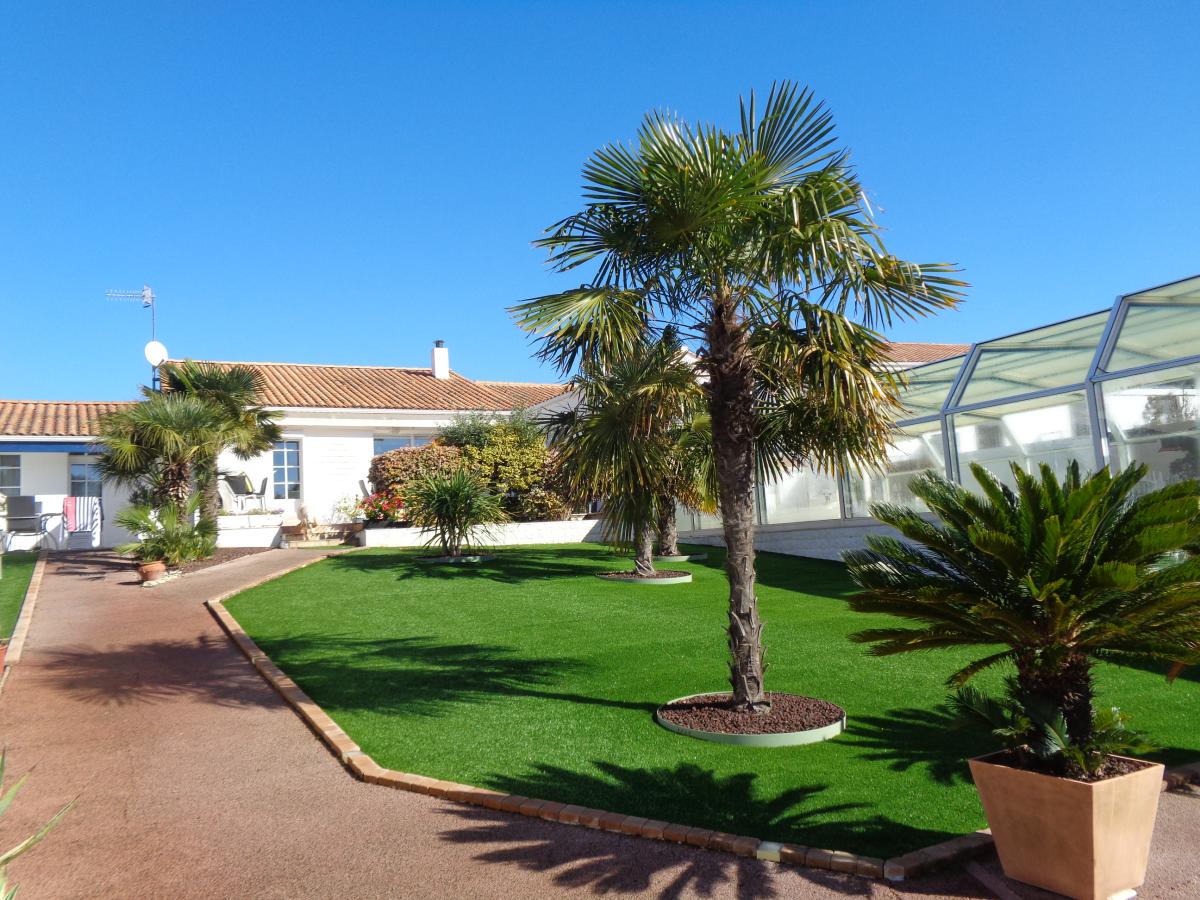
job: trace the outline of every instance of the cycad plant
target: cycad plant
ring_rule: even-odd
[[[772,89],[764,104],[742,102],[738,126],[692,125],[669,113],[649,113],[632,146],[610,145],[599,149],[584,167],[584,208],[557,223],[540,242],[558,272],[588,267],[592,280],[574,289],[528,301],[514,308],[519,324],[541,341],[541,356],[571,374],[580,362],[605,369],[643,341],[646,332],[674,327],[698,354],[712,430],[712,455],[725,538],[732,707],[764,713],[762,625],[754,589],[755,473],[782,459],[835,469],[883,460],[897,409],[898,380],[887,372],[883,341],[870,329],[893,320],[924,315],[956,304],[962,287],[947,264],[914,264],[888,253],[846,151],[837,148],[831,115],[809,92],[787,82]]]
[[[414,525],[432,531],[430,545],[438,545],[445,556],[456,557],[463,555],[463,548],[470,546],[492,526],[507,520],[500,497],[491,491],[486,483],[472,471],[463,466],[448,474],[435,474],[422,477],[411,483],[405,491],[406,515]]]
[[[13,900],[17,894],[17,885],[9,886],[7,876],[7,866],[18,857],[31,850],[46,837],[62,820],[74,805],[75,799],[67,803],[44,824],[37,832],[5,851],[0,852],[0,900]],[[0,795],[0,817],[6,812],[28,777],[28,773]],[[3,785],[7,759],[7,750],[0,751],[0,789]]]
[[[115,517],[115,523],[137,536],[136,540],[116,547],[117,552],[129,554],[144,562],[163,560],[169,568],[211,556],[216,548],[217,527],[213,519],[196,519],[201,503],[200,495],[194,494],[187,500],[182,509],[172,504],[156,507],[148,505],[135,505],[121,510]]]
[[[252,366],[237,364],[222,365],[186,360],[180,363],[168,363],[161,368],[163,383],[167,391],[195,398],[208,403],[215,413],[216,431],[203,456],[195,463],[195,475],[202,497],[201,515],[206,519],[215,520],[218,510],[218,454],[229,449],[239,460],[249,460],[270,449],[282,436],[277,412],[261,406],[265,383],[261,372]]]
[[[590,362],[573,384],[576,405],[547,419],[548,431],[556,449],[561,476],[573,501],[582,502],[601,497],[605,504],[604,527],[607,538],[618,545],[634,547],[634,575],[654,576],[653,543],[660,524],[669,527],[678,497],[700,493],[692,484],[699,479],[691,457],[680,446],[691,420],[703,410],[703,394],[695,368],[671,331],[657,342],[630,347],[626,355],[605,367]]]
[[[1075,761],[1088,770],[1102,761],[1104,741],[1125,724],[1118,712],[1095,715],[1092,666],[1096,660],[1186,662],[1200,658],[1200,560],[1184,552],[1200,538],[1200,483],[1188,480],[1134,497],[1147,468],[1137,463],[1115,475],[1107,467],[1084,478],[1074,461],[1060,480],[1046,464],[1034,475],[1013,464],[1013,490],[978,465],[970,466],[979,494],[929,472],[915,478],[910,489],[938,520],[932,523],[915,510],[888,504],[873,505],[871,515],[898,530],[907,541],[887,536],[870,536],[868,550],[846,553],[845,560],[861,591],[848,600],[858,612],[885,613],[919,623],[914,627],[885,627],[858,632],[852,639],[871,644],[873,655],[886,655],[950,647],[977,647],[983,655],[952,675],[949,684],[959,687],[978,672],[1007,663],[1016,668],[1007,697],[988,711],[978,694],[960,694],[958,703],[984,713],[998,729],[1006,726],[1084,752]]]

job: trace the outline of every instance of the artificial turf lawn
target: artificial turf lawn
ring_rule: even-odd
[[[34,552],[12,552],[4,554],[0,562],[2,573],[0,580],[0,641],[10,638],[19,614],[36,562],[38,554]]]
[[[591,575],[614,568],[613,557],[602,546],[578,545],[498,549],[495,561],[469,567],[415,563],[422,551],[369,550],[332,558],[240,594],[226,605],[256,642],[382,766],[514,793],[758,837],[887,857],[984,826],[982,814],[964,759],[993,748],[988,737],[955,729],[941,710],[945,678],[972,656],[957,650],[875,659],[846,635],[888,619],[850,612],[842,600],[851,588],[843,567],[834,563],[770,554],[758,559],[759,593],[767,647],[767,688],[824,697],[848,710],[848,732],[822,744],[780,749],[739,748],[673,735],[652,722],[655,706],[679,695],[727,688],[725,635],[726,584],[717,549],[703,563],[671,565],[695,572],[691,585],[650,586],[605,582]],[[1183,678],[1168,687],[1161,672],[1100,666],[1100,699],[1120,704],[1172,762],[1200,760],[1200,683]]]

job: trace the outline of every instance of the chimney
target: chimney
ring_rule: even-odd
[[[433,376],[438,379],[450,379],[449,351],[445,346],[445,340],[436,340],[432,351],[431,360],[431,372]]]

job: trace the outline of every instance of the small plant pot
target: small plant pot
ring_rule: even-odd
[[[166,574],[167,568],[166,563],[161,560],[139,563],[137,569],[141,583],[159,580]]]
[[[1081,900],[1099,900],[1132,891],[1144,882],[1163,777],[1163,765],[1157,764],[1097,782],[1086,782],[1028,771],[994,763],[995,754],[968,760],[1003,869],[1007,877]]]

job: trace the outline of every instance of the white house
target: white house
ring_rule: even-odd
[[[302,510],[316,522],[339,522],[339,507],[363,496],[371,457],[387,450],[426,443],[458,414],[476,412],[500,415],[547,401],[563,391],[562,385],[472,380],[450,370],[448,349],[436,342],[428,368],[249,362],[264,375],[264,405],[279,411],[283,440],[271,451],[247,462],[225,453],[218,462],[223,472],[246,475],[255,489],[265,488],[264,509],[283,511],[285,524],[298,521]],[[123,403],[0,401],[0,492],[11,497],[34,497],[47,528],[45,537],[11,535],[5,543],[9,550],[37,545],[65,546],[63,501],[70,496],[101,496],[104,522],[90,541],[71,539],[70,546],[111,546],[127,538],[111,520],[127,500],[124,492],[100,481],[95,472],[93,442],[101,416],[121,407]]]

